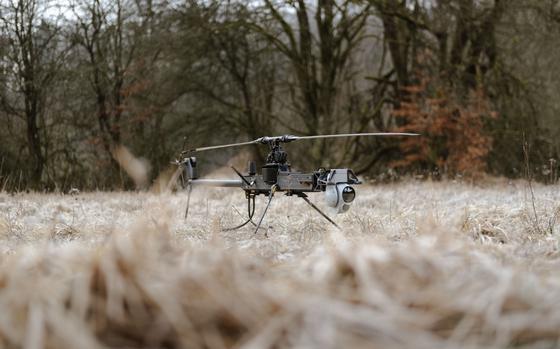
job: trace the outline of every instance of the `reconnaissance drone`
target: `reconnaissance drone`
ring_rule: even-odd
[[[306,140],[326,138],[356,137],[365,136],[418,136],[413,133],[356,133],[352,134],[343,134],[304,136],[287,135],[271,137],[262,137],[248,142],[202,147],[182,151],[180,158],[174,162],[179,168],[182,186],[187,190],[187,205],[185,213],[185,220],[188,215],[191,194],[193,186],[204,186],[240,188],[244,191],[247,201],[248,219],[239,225],[224,230],[235,230],[243,227],[250,223],[254,225],[256,234],[259,229],[274,197],[277,192],[283,192],[288,196],[300,197],[334,226],[339,227],[332,219],[309,200],[307,193],[318,192],[324,192],[327,206],[334,208],[336,213],[343,213],[348,211],[356,196],[356,190],[351,186],[361,184],[353,171],[347,168],[337,169],[327,169],[321,168],[309,173],[292,172],[288,159],[287,152],[282,148],[282,144],[300,140]],[[200,179],[197,167],[197,160],[194,154],[205,151],[250,145],[261,144],[268,145],[270,151],[259,175],[255,161],[249,161],[246,175],[231,167],[240,179]],[[255,212],[255,197],[262,194],[268,197],[268,202],[257,223],[252,222]]]

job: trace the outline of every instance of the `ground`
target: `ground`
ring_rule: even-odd
[[[557,186],[530,185],[525,181],[469,184],[450,182],[412,182],[358,187],[357,197],[349,213],[333,216],[342,228],[339,232],[300,199],[280,196],[273,203],[261,230],[255,235],[251,227],[223,233],[222,229],[242,222],[246,209],[243,192],[230,189],[194,190],[188,221],[183,218],[186,201],[185,193],[80,193],[76,195],[0,193],[0,347],[58,348],[149,347],[191,348],[268,347],[335,348],[343,347],[422,348],[494,348],[517,347],[551,348],[560,346],[560,280],[559,227],[560,195]],[[325,209],[320,193],[310,198]],[[264,196],[258,200],[257,216],[265,206]]]

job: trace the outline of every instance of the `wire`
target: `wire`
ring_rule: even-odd
[[[222,231],[231,231],[239,229],[243,227],[249,223],[255,224],[252,220],[253,217],[255,212],[255,206],[256,208],[255,201],[255,195],[251,195],[247,198],[248,206],[248,213],[249,217],[248,220],[237,226],[229,228],[222,229]],[[253,203],[252,207],[252,211],[251,208],[251,198]]]

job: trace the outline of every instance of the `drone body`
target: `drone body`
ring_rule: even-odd
[[[308,173],[292,172],[287,159],[287,154],[280,144],[302,139],[331,138],[357,136],[413,136],[417,134],[401,133],[362,133],[360,134],[349,134],[310,136],[302,137],[287,135],[276,137],[262,137],[256,140],[249,142],[199,148],[182,152],[182,159],[174,162],[181,167],[182,182],[188,191],[187,207],[185,217],[188,215],[190,196],[193,186],[237,187],[244,190],[248,205],[248,220],[238,226],[226,230],[238,229],[250,223],[256,226],[255,233],[257,232],[264,218],[274,196],[278,192],[283,192],[288,196],[294,196],[302,198],[313,208],[334,225],[339,226],[308,199],[307,193],[318,192],[324,192],[327,205],[335,209],[338,214],[348,211],[356,195],[353,185],[362,184],[351,169],[319,169]],[[199,152],[209,150],[240,146],[250,144],[267,144],[270,149],[266,163],[261,169],[261,174],[257,173],[256,162],[250,161],[248,165],[247,174],[242,174],[232,166],[233,171],[238,175],[239,179],[199,179],[196,157],[190,155]],[[262,194],[269,197],[267,205],[257,225],[252,221],[255,211],[255,197]]]

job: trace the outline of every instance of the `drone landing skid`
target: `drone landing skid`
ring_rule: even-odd
[[[342,229],[327,215],[314,204],[309,200],[307,195],[304,193],[299,193],[298,196],[300,197],[315,210],[322,216],[327,220],[333,225],[340,230]]]
[[[264,211],[258,223],[254,232],[255,235],[258,231],[267,212],[269,208],[275,193],[277,189],[277,185],[273,185],[270,192],[269,197],[269,199]],[[267,236],[266,232],[265,235],[266,236]]]
[[[254,233],[255,234],[257,233],[271,204],[273,198],[276,190],[272,190],[269,196],[269,199],[264,211],[256,225],[252,220],[255,212],[255,195],[253,195],[249,198],[248,196],[248,212],[249,216],[248,220],[241,224],[235,227],[231,228],[223,229],[223,231],[231,231],[239,229],[243,227],[249,223],[251,223],[256,227]],[[340,226],[339,226],[326,214],[310,201],[305,193],[299,193],[297,197],[300,197],[310,206],[315,210],[323,217],[327,220],[334,226],[338,229],[341,230]],[[251,210],[251,197],[253,202]],[[266,232],[264,236],[267,236]]]
[[[255,226],[254,235],[258,232],[266,215],[276,192],[281,191],[278,185],[274,184],[269,187],[254,191],[246,191],[247,199],[247,207],[248,219],[239,225],[229,228],[225,228],[221,231],[232,231],[240,229],[250,223]],[[186,184],[187,194],[187,205],[185,215],[185,220],[188,215],[192,190],[194,185],[199,186],[224,187],[242,187],[243,189],[244,184],[252,187],[255,183],[257,178],[253,177],[251,184],[247,178],[234,169],[235,172],[240,176],[241,180],[201,179],[189,179]],[[337,228],[342,229],[330,217],[309,200],[308,195],[304,192],[300,191],[298,192],[287,192],[286,194],[290,196],[293,195],[301,198],[331,224]],[[255,213],[256,204],[255,199],[258,194],[264,194],[268,196],[269,200],[260,218],[256,224],[253,220]],[[290,173],[298,178],[306,177],[304,179],[313,178],[313,174],[303,174]]]
[[[308,199],[308,196],[304,193],[299,193],[296,195],[300,197],[315,210],[333,225],[340,230],[341,228],[327,215]],[[273,198],[276,191],[276,186],[273,187],[269,195],[269,199],[264,211],[256,226],[254,233],[255,234],[257,233],[271,204]],[[251,220],[252,216],[250,216],[249,220],[243,224],[238,227],[240,228],[247,224]],[[253,207],[253,214],[254,212],[254,205]],[[238,228],[233,228],[236,229]],[[266,237],[266,232],[265,235]]]

